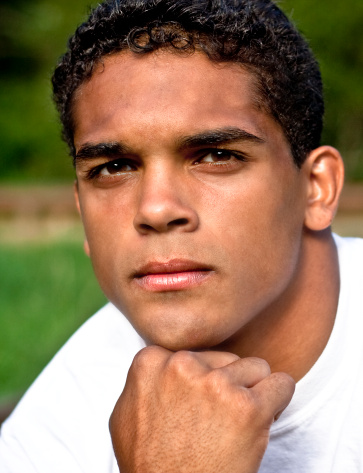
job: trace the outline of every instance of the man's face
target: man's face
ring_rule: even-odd
[[[75,101],[75,144],[78,155],[76,166],[80,207],[89,251],[97,277],[106,295],[128,318],[141,335],[149,342],[172,349],[213,347],[230,338],[248,323],[252,323],[289,289],[299,262],[301,237],[306,203],[305,175],[294,166],[289,147],[279,125],[256,104],[256,78],[237,64],[216,65],[200,53],[184,57],[164,51],[144,56],[123,52],[104,59],[89,81],[78,89]]]

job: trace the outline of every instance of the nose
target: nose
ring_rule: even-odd
[[[196,203],[182,180],[177,173],[163,171],[159,172],[151,172],[145,173],[140,183],[137,209],[134,220],[134,226],[138,232],[142,234],[172,232],[170,231],[191,232],[195,231],[199,224],[199,220],[198,215],[194,207]]]

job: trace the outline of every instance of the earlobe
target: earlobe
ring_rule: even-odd
[[[78,182],[79,181],[75,180],[74,185],[74,193],[76,206],[79,214],[81,217],[81,212],[79,196]],[[87,239],[85,239],[84,244],[84,250],[87,256],[90,257],[90,250],[89,245]]]
[[[308,176],[308,186],[307,203],[305,215],[305,227],[313,231],[320,231],[328,228],[331,224],[336,212],[341,191],[343,186],[344,178],[344,166],[342,158],[340,154],[335,148],[328,146],[322,146],[312,151],[307,158],[303,166],[304,170]]]
[[[89,245],[87,239],[85,239],[84,242],[84,250],[87,256],[90,257],[90,250]]]

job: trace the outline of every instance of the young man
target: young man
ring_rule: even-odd
[[[278,8],[268,0],[224,1],[128,0],[106,2],[97,8],[75,34],[53,77],[54,93],[77,173],[76,198],[85,229],[85,246],[101,286],[111,303],[94,316],[74,335],[37,380],[3,428],[0,450],[2,472],[214,472],[242,473],[357,472],[363,471],[361,421],[363,383],[359,375],[362,357],[361,330],[362,320],[363,242],[333,237],[330,230],[343,181],[343,164],[337,150],[320,144],[323,110],[320,74],[309,48]]]

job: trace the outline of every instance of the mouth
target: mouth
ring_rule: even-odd
[[[207,280],[214,272],[213,268],[197,262],[189,260],[173,259],[166,262],[152,262],[148,263],[139,269],[133,276],[133,280],[142,288],[148,291],[157,292],[178,291],[187,289],[198,286]]]

